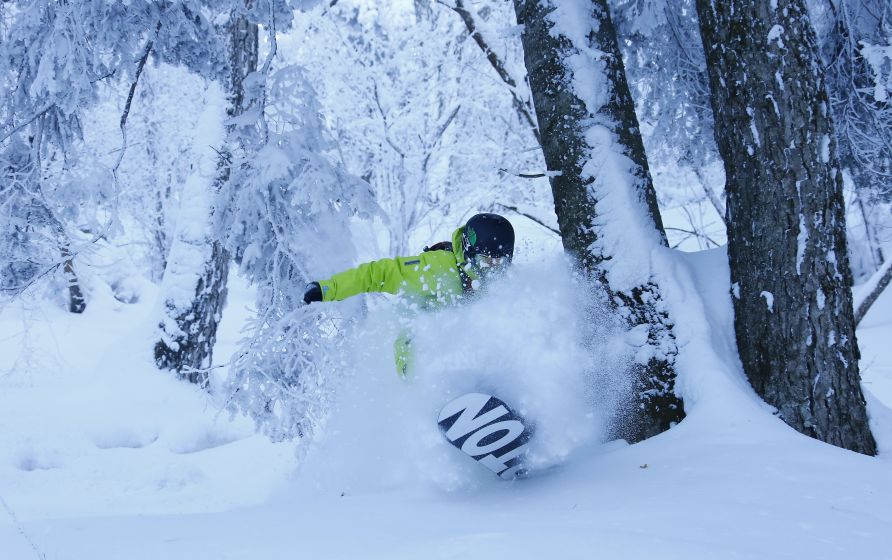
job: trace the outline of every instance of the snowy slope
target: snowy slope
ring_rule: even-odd
[[[289,445],[274,445],[254,433],[251,421],[229,422],[225,414],[217,420],[217,409],[206,394],[155,370],[151,360],[151,326],[157,315],[155,288],[148,283],[137,286],[141,301],[129,306],[114,299],[109,291],[93,290],[90,306],[82,316],[73,315],[48,305],[27,301],[6,307],[0,315],[0,470],[0,527],[0,558],[34,558],[29,546],[22,552],[21,524],[30,525],[30,520],[112,515],[180,514],[223,510],[261,502],[282,485],[293,467],[294,453]],[[262,478],[253,474],[263,469]]]
[[[504,483],[475,466],[438,438],[428,419],[438,390],[459,390],[461,375],[448,377],[449,352],[429,366],[428,377],[405,385],[389,370],[389,324],[379,316],[379,328],[369,328],[360,359],[367,371],[348,377],[341,402],[319,444],[302,451],[303,461],[296,470],[292,445],[274,445],[254,435],[248,421],[229,422],[211,398],[154,370],[147,350],[153,309],[151,287],[144,287],[141,303],[123,306],[106,294],[81,318],[39,305],[4,309],[0,318],[0,426],[0,498],[0,559],[206,558],[547,558],[892,558],[892,466],[887,457],[869,458],[819,443],[789,429],[751,392],[734,357],[725,255],[717,250],[689,255],[660,255],[676,280],[667,298],[678,321],[680,385],[689,417],[669,432],[636,445],[599,442],[601,417],[579,415],[577,364],[572,345],[550,356],[545,350],[562,342],[567,315],[569,280],[559,280],[542,291],[543,279],[554,278],[556,263],[525,267],[510,284],[518,315],[501,322],[511,333],[493,344],[517,346],[500,357],[517,374],[515,398],[541,419],[559,445],[541,451],[555,465],[519,482]],[[866,386],[875,392],[870,414],[882,420],[892,369],[892,352],[887,347],[892,296],[886,293],[861,330]],[[226,312],[221,342],[231,348],[251,294],[235,281],[234,295]],[[446,334],[469,318],[478,320],[505,303],[497,298],[462,317],[441,316],[435,325]],[[874,426],[882,449],[888,449],[892,425]],[[19,358],[27,344],[35,348],[30,369]],[[608,334],[602,342],[608,356],[615,341]],[[572,422],[589,427],[558,433]],[[536,397],[549,405],[537,411]]]

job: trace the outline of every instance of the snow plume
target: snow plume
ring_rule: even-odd
[[[350,266],[356,257],[349,226],[352,216],[372,214],[376,210],[366,184],[328,161],[322,154],[331,144],[320,118],[315,93],[299,67],[286,67],[270,77],[268,114],[272,123],[268,141],[253,158],[232,163],[232,176],[221,192],[223,212],[219,225],[221,236],[248,279],[258,287],[258,316],[250,326],[251,334],[233,359],[227,384],[230,411],[249,413],[263,431],[276,440],[307,435],[322,423],[330,404],[330,382],[341,369],[338,356],[351,322],[337,312],[343,308],[304,307],[302,297],[307,282]],[[347,316],[358,314],[354,308]]]
[[[542,263],[518,266],[475,299],[457,307],[421,314],[410,320],[402,320],[392,306],[371,313],[359,339],[332,419],[306,456],[297,484],[335,493],[413,485],[450,491],[504,483],[449,444],[439,432],[436,419],[442,406],[466,392],[484,392],[498,396],[530,422],[535,430],[528,457],[532,473],[561,463],[583,445],[602,439],[624,387],[629,348],[605,309],[590,306],[592,295],[582,291],[562,256]],[[391,342],[402,328],[412,333],[415,369],[407,382],[395,373]],[[584,345],[580,333],[591,335]]]

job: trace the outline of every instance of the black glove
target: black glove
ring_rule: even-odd
[[[320,302],[323,300],[323,296],[321,288],[319,282],[311,282],[306,285],[305,291],[303,299],[306,304],[309,304],[313,302]]]

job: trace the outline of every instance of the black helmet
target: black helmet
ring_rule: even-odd
[[[499,215],[490,213],[483,213],[472,216],[465,225],[462,237],[462,245],[466,259],[474,260],[478,255],[501,258],[506,256],[509,261],[513,258],[515,236],[513,228],[507,219]]]

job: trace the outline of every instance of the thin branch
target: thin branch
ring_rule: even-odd
[[[439,128],[435,134],[435,136],[430,148],[423,160],[422,169],[426,172],[430,159],[434,152],[434,149],[437,147],[446,131],[457,115],[461,107],[459,103]]]
[[[0,138],[0,143],[6,140],[19,131],[47,113],[55,104],[54,102],[50,102],[39,110],[32,116],[14,128],[2,138]]]
[[[89,83],[94,84],[95,84],[116,75],[118,69],[116,68],[113,69],[107,73],[94,79]]]
[[[128,95],[120,121],[119,125],[122,137],[122,146],[117,160],[112,169],[113,176],[117,183],[117,171],[121,164],[127,148],[127,144],[126,125],[137,85],[142,72],[153,47],[154,41],[157,37],[162,25],[160,19],[156,25],[153,36],[147,40],[143,53],[137,64],[133,81],[129,89]]]
[[[700,183],[704,193],[722,221],[727,225],[724,206],[716,194],[707,183],[700,169],[697,165],[692,164],[692,169],[697,178]]]
[[[520,211],[517,207],[503,204],[497,202],[493,204],[495,205],[525,217],[545,228],[554,233],[560,236],[560,232],[556,229],[547,224],[543,221],[536,217],[530,214]]]
[[[6,287],[0,287],[0,291],[9,292],[14,296],[24,292],[42,278],[55,270],[64,264],[64,261],[60,261],[46,267],[46,269],[32,277],[27,283],[16,286]]]
[[[389,132],[389,125],[387,120],[387,116],[382,106],[378,92],[377,83],[373,82],[373,94],[376,106],[382,119],[384,127],[384,136],[386,141],[397,154],[402,158],[406,157],[405,153],[401,150],[391,138]]]
[[[870,279],[855,298],[855,322],[856,326],[860,323],[871,307],[890,283],[892,283],[892,259],[889,259]]]
[[[712,239],[706,234],[691,230],[687,230],[682,228],[672,227],[664,227],[665,230],[676,231],[688,234],[688,235],[704,239],[708,242],[713,244],[714,246],[719,247],[720,245]]]
[[[534,179],[537,178],[548,178],[561,175],[561,171],[549,171],[541,173],[517,173],[509,170],[505,168],[501,168],[497,171],[507,174],[522,178]]]

